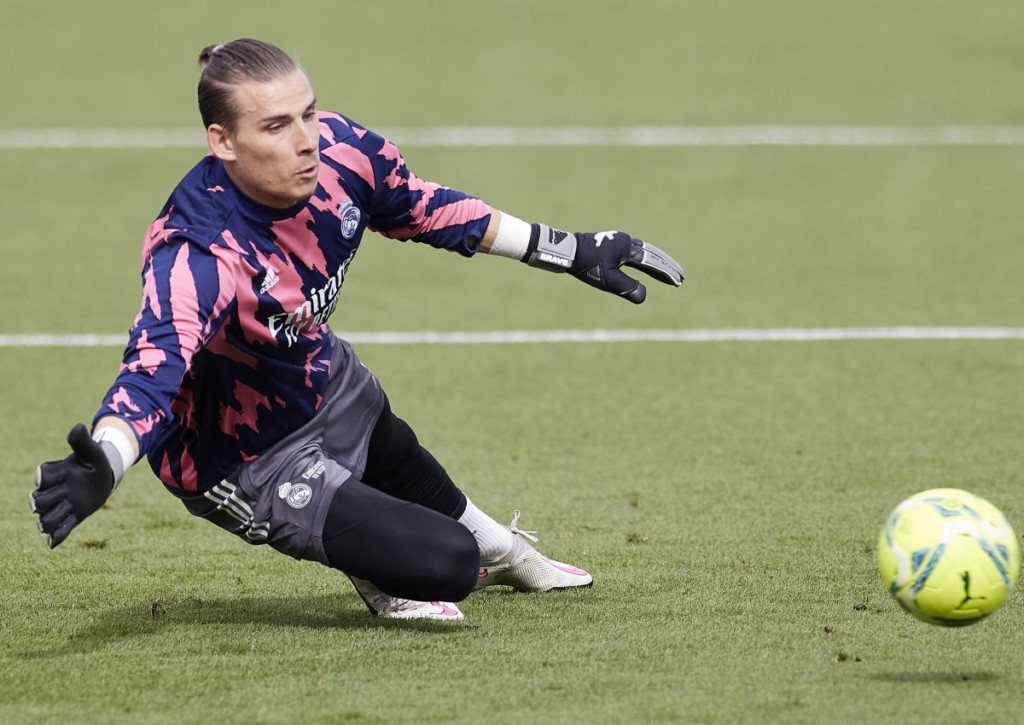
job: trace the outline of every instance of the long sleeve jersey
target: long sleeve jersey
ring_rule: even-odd
[[[412,240],[472,256],[490,221],[492,208],[479,199],[414,176],[393,144],[339,114],[320,113],[320,168],[315,195],[289,209],[272,209],[247,198],[232,183],[220,161],[208,155],[181,180],[147,233],[142,250],[142,300],[119,371],[95,418],[114,415],[127,421],[136,434],[141,451],[163,483],[182,496],[204,491],[308,421],[321,405],[329,377],[333,336],[327,324],[365,229],[399,240]]]

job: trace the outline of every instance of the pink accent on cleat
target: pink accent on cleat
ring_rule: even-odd
[[[440,612],[437,612],[436,617],[457,618],[461,619],[463,615],[462,615],[461,611],[445,602],[433,601],[432,604],[439,608]]]
[[[465,617],[460,609],[453,603],[438,601],[419,601],[393,597],[383,592],[370,581],[348,576],[356,590],[372,614],[376,617],[387,619],[426,619],[438,621],[460,621]]]

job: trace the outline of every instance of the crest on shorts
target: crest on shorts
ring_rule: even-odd
[[[340,219],[341,233],[344,239],[348,240],[352,239],[358,229],[361,218],[361,212],[351,201],[347,201],[339,206],[338,214]]]
[[[305,507],[312,498],[312,490],[310,486],[304,483],[294,484],[289,482],[285,482],[278,487],[278,496],[286,501],[289,506],[298,509]]]

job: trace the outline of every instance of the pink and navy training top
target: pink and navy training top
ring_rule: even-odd
[[[142,306],[131,330],[121,369],[95,418],[114,415],[129,421],[154,471],[167,486],[183,495],[204,491],[308,421],[321,404],[329,377],[333,338],[327,324],[365,229],[399,240],[412,240],[471,256],[489,224],[492,208],[477,198],[415,177],[394,145],[339,114],[320,113],[320,162],[318,187],[311,198],[288,209],[272,209],[248,199],[234,186],[219,160],[208,155],[182,179],[146,235],[142,255]]]

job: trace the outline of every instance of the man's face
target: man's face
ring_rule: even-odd
[[[319,164],[319,123],[315,113],[316,100],[306,75],[300,69],[290,74],[265,82],[250,82],[237,86],[234,91],[234,100],[238,113],[234,127],[230,132],[215,124],[208,129],[208,138],[213,154],[222,160],[232,181],[251,199],[273,208],[286,208],[311,196],[316,189]]]

